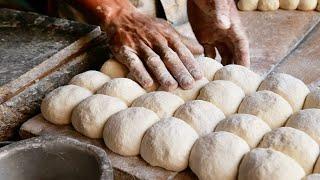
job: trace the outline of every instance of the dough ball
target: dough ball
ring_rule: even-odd
[[[245,155],[240,165],[239,169],[239,173],[238,180],[295,180],[299,180],[306,175],[303,169],[295,160],[284,154],[278,151],[270,149],[256,148],[251,151]]]
[[[231,81],[237,85],[242,88],[246,95],[250,94],[256,91],[258,88],[262,80],[260,76],[249,69],[243,66],[237,65],[227,65],[222,68],[216,72],[214,79],[217,80],[226,80]]]
[[[196,99],[199,94],[201,88],[206,85],[206,84],[210,82],[205,78],[196,81],[192,89],[186,90],[185,90],[180,87],[179,87],[172,92],[174,94],[180,97],[185,101],[193,100]]]
[[[320,174],[311,174],[307,176],[302,179],[303,180],[320,180]]]
[[[91,70],[77,75],[72,78],[69,83],[70,84],[76,85],[87,89],[94,93],[99,89],[101,88],[103,84],[104,84],[110,80],[110,77],[98,71]]]
[[[223,131],[229,132],[234,134],[240,137],[246,141],[250,147],[251,148],[252,148],[256,147],[265,134],[271,130],[270,128],[264,121],[257,117],[249,114],[234,114],[219,122],[215,130],[216,132]]]
[[[218,122],[225,118],[223,112],[214,105],[211,103],[205,101],[199,100],[193,100],[195,101],[191,101],[187,102],[179,107],[176,111],[174,115],[176,117],[183,120],[187,123],[201,136],[203,136],[213,131]]]
[[[305,109],[312,108],[319,108],[320,110],[320,89],[316,89],[316,90],[308,94],[306,98],[305,103],[303,108]]]
[[[257,9],[259,0],[239,0],[238,4],[238,8],[243,11],[252,11]]]
[[[314,165],[316,161],[319,154],[319,147],[317,143],[308,135],[302,131],[289,127],[281,127],[266,134],[263,138],[258,147],[265,148],[270,148],[281,152],[289,156],[297,161],[304,169],[307,174],[311,173]]]
[[[245,97],[240,105],[238,113],[249,114],[255,115],[256,116],[260,118],[268,124],[271,129],[274,129],[280,127],[284,125],[286,121],[292,113],[292,109],[289,103],[279,95],[274,93],[270,91],[259,91],[257,92]]]
[[[282,9],[289,10],[293,10],[297,9],[297,8],[299,4],[300,0],[280,0],[280,8]]]
[[[189,165],[192,171],[197,175],[200,180],[232,180],[237,179],[238,167],[242,158],[250,149],[245,141],[239,137],[228,132],[214,132],[198,139],[194,145],[191,152],[189,161]]]
[[[223,65],[214,59],[207,57],[199,56],[201,57],[197,57],[197,59],[202,70],[204,74],[204,77],[210,81],[212,81],[214,78],[214,74],[215,76],[216,71],[223,67]]]
[[[75,129],[82,134],[90,138],[102,138],[103,128],[108,118],[115,113],[119,111],[127,108],[126,104],[122,101],[120,99],[105,95],[97,94],[88,98],[83,101],[73,110],[72,115],[72,124]]]
[[[156,91],[159,87],[160,86],[158,82],[154,80],[154,84],[153,82],[152,86],[145,88],[144,88],[147,92],[151,92]],[[132,80],[138,82],[134,79],[136,78],[131,74],[133,73],[129,73],[127,76],[127,78],[128,78]]]
[[[281,96],[286,100],[289,102],[293,109],[293,112],[295,112],[301,109],[302,109],[305,99],[309,92],[310,92],[307,86],[300,80],[290,75],[282,73],[274,73],[266,78],[261,84],[259,88],[259,90],[268,90],[280,95]]]
[[[188,164],[188,160],[192,146],[198,137],[197,133],[188,124],[181,120],[173,117],[172,117],[162,119],[150,127],[145,134],[142,140],[140,151],[142,158],[147,162],[153,166],[157,166],[173,171],[181,171],[187,168]]]
[[[295,128],[305,132],[306,133],[310,136],[319,144],[320,144],[320,109],[304,109],[306,110],[302,110],[296,113],[290,117],[286,125],[286,126]]]
[[[49,93],[43,100],[41,104],[41,111],[44,118],[54,124],[63,125],[69,124],[71,120],[71,118],[72,110],[83,100],[92,95],[92,93],[88,90],[84,88],[78,86],[72,85],[67,85],[58,88]]]
[[[307,11],[316,9],[317,5],[317,0],[300,0],[300,2],[298,6],[299,11],[300,10]]]
[[[200,91],[200,93],[197,99],[202,100],[204,100],[212,103],[222,110],[226,116],[228,116],[237,112],[239,105],[244,97],[245,97],[245,95],[242,89],[231,81],[217,80],[218,81],[213,81],[204,86]]]
[[[262,11],[273,11],[279,9],[280,3],[279,5],[279,0],[260,0],[258,4],[258,9]]]
[[[143,136],[149,127],[150,127],[160,119],[157,114],[152,111],[142,107],[133,107],[118,112],[118,113],[112,115],[107,121],[104,127],[103,136],[106,146],[114,152],[124,156],[134,156],[138,155],[140,150],[140,146]]]
[[[128,106],[137,98],[141,96],[147,92],[138,84],[132,80],[127,78],[115,78],[104,84],[102,88],[97,91],[98,94],[104,94],[110,96],[116,97],[124,101]]]
[[[161,118],[166,118],[172,116],[177,108],[184,103],[183,99],[180,98],[180,97],[168,92],[162,91],[159,91],[155,92],[151,92],[143,95],[138,98],[132,103],[132,107],[144,107],[153,111]]]
[[[114,59],[109,59],[103,64],[100,70],[103,73],[107,75],[112,78],[121,78],[126,77],[126,76],[129,72],[127,68],[123,65]]]

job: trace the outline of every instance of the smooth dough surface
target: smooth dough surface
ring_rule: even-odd
[[[54,124],[63,125],[68,124],[71,122],[71,118],[72,110],[83,100],[92,95],[91,91],[81,87],[73,85],[67,85],[58,88],[49,93],[43,100],[41,104],[41,111],[44,118]]]
[[[200,180],[232,180],[236,179],[238,171],[238,167],[242,158],[250,149],[246,142],[241,138],[228,132],[213,132],[198,139],[194,145],[191,152],[189,161],[189,165],[192,171],[197,175]]]
[[[176,111],[174,115],[174,117],[176,117],[183,120],[187,123],[201,136],[203,136],[213,131],[216,126],[218,122],[225,118],[225,116],[221,110],[211,103],[201,100],[193,100],[195,101],[191,101],[187,102],[179,107]]]
[[[70,84],[76,85],[87,89],[94,93],[100,88],[101,88],[103,84],[104,84],[110,80],[110,77],[98,71],[90,70],[77,75],[72,78],[69,83]]]
[[[150,127],[145,134],[142,140],[140,149],[141,157],[147,162],[153,166],[157,166],[173,171],[182,171],[188,167],[188,160],[192,146],[199,136],[193,128],[183,121],[177,118],[170,117],[162,119]]]
[[[293,159],[286,155],[278,151],[273,150],[271,149],[257,148],[252,150],[246,154],[241,162],[239,169],[239,173],[238,180],[297,180],[301,180],[305,175],[303,168]]]
[[[154,92],[146,93],[138,98],[132,103],[132,107],[144,107],[153,111],[161,118],[164,118],[172,116],[178,107],[184,103],[183,99],[180,98],[180,97],[168,92],[162,91],[158,91]]]
[[[283,126],[289,117],[293,112],[291,107],[289,103],[283,98],[281,96],[270,91],[259,91],[257,92],[245,97],[241,103],[239,109],[238,113],[245,114],[251,114],[256,116],[260,118],[268,124],[271,129],[274,129]]]
[[[232,82],[230,81],[220,80],[216,80],[218,81],[213,81],[204,86],[200,91],[199,95],[197,99],[200,100],[204,100],[212,103],[222,110],[226,116],[236,113],[240,104],[242,100],[245,96],[245,94],[241,88]]]
[[[302,179],[303,180],[320,180],[320,174],[311,174],[307,176]]]
[[[180,97],[185,101],[188,101],[196,99],[199,94],[201,88],[206,85],[206,84],[210,82],[205,78],[199,80],[197,80],[194,85],[192,89],[186,90],[185,90],[180,87],[179,87],[172,92],[174,94]]]
[[[313,168],[319,154],[319,147],[317,143],[308,135],[302,131],[289,127],[281,127],[266,134],[263,138],[258,147],[265,148],[270,148],[281,152],[289,156],[294,159],[303,167],[305,172],[308,174],[312,173]]]
[[[114,59],[109,59],[103,64],[100,70],[103,73],[107,75],[112,78],[119,78],[126,77],[126,76],[129,72],[127,68],[123,65]]]
[[[315,89],[317,90],[311,92],[307,95],[303,109],[316,108],[320,109],[320,88]]]
[[[316,9],[318,1],[317,3],[317,0],[300,0],[300,2],[298,6],[299,11],[300,10],[307,11]]]
[[[113,114],[119,111],[127,108],[127,106],[124,102],[117,98],[105,95],[100,94],[96,94],[88,98],[83,101],[73,110],[72,115],[72,124],[75,129],[82,134],[90,138],[102,138],[103,128],[108,118]]]
[[[224,131],[232,133],[240,137],[246,141],[250,147],[251,148],[252,148],[256,147],[262,138],[267,132],[271,131],[270,127],[262,120],[259,118],[253,115],[247,114],[234,114],[219,122],[217,126],[216,127],[215,132]]]
[[[238,2],[238,8],[243,11],[252,11],[257,9],[259,0],[241,0],[239,1]]]
[[[282,0],[278,1],[280,2],[280,8],[282,9],[289,10],[293,10],[297,9],[297,8],[299,4],[300,0]]]
[[[211,81],[214,79],[214,74],[215,76],[216,71],[223,67],[223,65],[219,62],[214,59],[207,57],[199,56],[201,57],[197,57],[197,59],[202,70],[204,74],[204,77]]]
[[[147,130],[150,127],[160,119],[157,114],[150,110],[142,107],[133,107],[118,112],[109,117],[104,127],[103,136],[104,141],[106,146],[114,152],[124,156],[134,156],[139,154],[141,142],[144,134]]]
[[[279,9],[280,5],[279,0],[259,0],[258,7],[259,10],[264,11],[273,11]]]

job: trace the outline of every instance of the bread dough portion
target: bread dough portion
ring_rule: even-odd
[[[123,65],[114,59],[109,59],[103,64],[100,70],[103,73],[107,75],[112,78],[121,78],[126,77],[129,72],[129,70]]]
[[[70,123],[71,119],[72,110],[83,100],[92,95],[92,93],[88,90],[84,88],[78,86],[72,85],[65,85],[67,86],[62,86],[54,90],[47,95],[46,96],[43,100],[41,104],[41,111],[44,118],[54,124],[63,125],[65,125]]]
[[[106,123],[104,127],[103,136],[104,141],[107,147],[114,152],[119,154],[123,156],[134,156],[139,155],[140,147],[143,136],[147,130],[149,128],[160,119],[157,114],[150,110],[142,107],[133,107],[123,110],[122,110],[117,113],[110,116]]]
[[[303,109],[316,108],[320,109],[320,88],[319,88],[314,91],[309,93],[306,98]]]
[[[268,90],[280,95],[281,96],[289,102],[293,109],[293,112],[297,112],[298,110],[302,109],[305,99],[309,92],[310,92],[307,86],[300,80],[290,75],[282,73],[275,73],[265,78],[267,79],[263,80],[259,88],[259,90]]]
[[[257,9],[259,0],[239,0],[238,4],[238,8],[243,11],[252,11]]]
[[[103,128],[108,118],[115,113],[119,112],[119,111],[127,108],[127,105],[122,101],[120,99],[105,95],[100,94],[96,94],[88,98],[83,101],[73,110],[72,115],[72,124],[75,129],[80,133],[90,138],[102,138]]]
[[[216,71],[223,67],[223,65],[219,62],[214,59],[207,57],[200,56],[200,57],[195,58],[197,59],[202,70],[204,74],[204,77],[210,81],[212,81],[214,78],[214,74],[215,76]]]
[[[306,110],[302,110],[296,113],[290,117],[286,125],[287,127],[291,127],[303,131],[313,138],[319,145],[320,143],[320,109],[304,109]]]
[[[289,127],[282,127],[272,131],[266,134],[263,138],[258,147],[265,148],[270,148],[281,152],[289,156],[294,159],[303,167],[305,172],[308,174],[312,173],[313,168],[319,154],[319,147],[317,143],[308,135],[302,131]]]
[[[201,180],[221,180],[219,179],[228,180],[232,180],[237,179],[238,167],[242,158],[250,149],[245,141],[239,137],[228,132],[213,132],[198,139],[194,145],[191,152],[189,161],[189,165],[191,169],[197,176]]]
[[[239,106],[242,100],[245,96],[245,95],[242,89],[231,81],[217,80],[218,81],[213,81],[204,86],[200,91],[200,93],[197,99],[200,100],[204,100],[210,102],[215,105],[224,112],[225,115],[228,116],[237,112]]]
[[[111,78],[104,74],[98,71],[91,70],[77,75],[72,78],[69,83],[70,84],[76,85],[87,89],[94,93],[104,85],[102,84],[104,84],[110,80]]]
[[[104,84],[102,88],[97,91],[98,94],[104,94],[110,96],[116,97],[122,100],[129,106],[130,106],[133,101],[137,98],[146,93],[146,91],[137,83],[130,79],[126,78],[115,78]]]
[[[318,1],[317,3],[317,0],[300,0],[300,2],[298,6],[299,11],[300,10],[307,11],[316,9]]]
[[[289,10],[293,10],[297,9],[297,8],[299,4],[300,0],[280,0],[280,8],[282,9]]]
[[[181,120],[173,117],[171,117],[162,119],[150,127],[145,134],[142,140],[140,151],[142,158],[152,166],[157,166],[173,171],[182,171],[188,167],[188,160],[192,146],[198,137],[198,134],[188,124]]]
[[[258,144],[264,135],[265,134],[271,130],[270,128],[264,121],[257,117],[249,114],[235,114],[228,117],[224,120],[220,121],[216,127],[215,132],[224,131],[232,133],[240,137],[246,141],[250,147],[251,148],[255,148]]]
[[[143,95],[138,98],[132,103],[132,107],[144,107],[153,111],[161,118],[164,118],[172,116],[178,107],[184,103],[183,99],[180,98],[180,97],[168,92],[162,91],[158,91],[154,92],[151,92]]]
[[[280,3],[279,5],[279,0],[260,0],[258,4],[258,9],[262,11],[273,11],[279,9]]]
[[[197,80],[194,85],[192,89],[186,90],[185,90],[180,87],[179,87],[172,92],[174,94],[180,97],[185,101],[188,101],[196,99],[199,94],[201,88],[205,86],[205,85],[210,82],[205,78],[199,80]]]
[[[272,150],[273,149],[256,148],[246,154],[241,162],[239,169],[239,174],[238,179],[241,180],[282,180],[299,180],[305,176],[305,173],[303,169],[295,160],[284,154],[278,151]]]
[[[201,136],[203,136],[213,131],[218,122],[225,118],[225,116],[221,110],[211,103],[201,100],[193,100],[195,101],[191,101],[187,102],[179,107],[176,111],[174,115],[174,117],[176,117],[183,120],[187,123]]]
[[[302,179],[303,180],[320,180],[320,174],[311,174],[307,176]]]

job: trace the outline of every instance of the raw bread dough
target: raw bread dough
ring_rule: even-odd
[[[303,167],[305,172],[308,174],[312,173],[313,168],[319,154],[319,147],[317,143],[308,135],[302,131],[289,127],[281,127],[266,134],[263,138],[258,147],[265,148],[270,148],[281,152],[289,156],[294,159]]]
[[[100,94],[96,94],[86,99],[76,106],[72,113],[72,124],[75,129],[82,134],[90,138],[102,138],[103,128],[105,123],[110,116],[115,113],[119,111],[128,108],[124,102],[117,98],[105,95]]]
[[[300,179],[306,175],[303,169],[295,160],[284,154],[278,151],[272,150],[273,149],[256,148],[246,154],[241,162],[239,169],[239,173],[238,180],[302,180]]]
[[[172,92],[174,94],[180,97],[185,101],[188,101],[196,99],[199,94],[201,88],[206,85],[206,84],[210,82],[205,78],[199,80],[197,80],[194,85],[192,89],[186,90],[185,90],[180,87],[179,87]]]
[[[280,127],[284,125],[286,121],[292,113],[292,109],[289,103],[283,98],[281,96],[270,91],[259,91],[257,92],[245,97],[240,105],[238,113],[251,114],[256,116],[260,118],[268,124],[271,129],[274,129]]]
[[[225,118],[223,112],[214,105],[211,103],[201,100],[193,100],[195,101],[191,101],[187,102],[179,107],[176,111],[174,115],[174,117],[176,117],[183,120],[187,123],[201,136],[203,136],[213,131],[218,122]]]
[[[317,0],[300,0],[300,2],[298,6],[299,11],[300,10],[307,11],[316,9],[317,5]]]
[[[320,88],[316,89],[315,91],[311,92],[307,95],[303,109],[313,108],[317,108],[320,109]]]
[[[116,97],[122,100],[129,106],[130,106],[133,101],[137,98],[146,93],[146,91],[137,83],[130,79],[126,78],[116,78],[111,80],[102,86],[103,87],[96,92],[99,94],[104,94],[110,96]]]
[[[306,110],[302,110],[296,113],[290,117],[286,125],[286,126],[295,128],[305,132],[306,133],[310,136],[319,144],[320,144],[320,109],[304,109]]]
[[[100,70],[103,73],[107,75],[112,78],[121,78],[126,77],[126,76],[129,72],[127,68],[123,65],[114,59],[109,59],[103,64]]]
[[[307,176],[302,179],[303,180],[320,180],[320,174],[311,174]]]
[[[78,86],[72,85],[67,85],[58,88],[49,93],[43,100],[41,104],[41,111],[44,118],[54,124],[62,125],[69,124],[71,120],[71,118],[72,110],[83,100],[92,95],[92,93],[88,90],[84,88]]]
[[[263,80],[259,88],[259,90],[268,90],[280,95],[281,96],[289,102],[293,109],[293,112],[297,112],[298,110],[302,109],[305,99],[309,92],[310,92],[307,86],[300,80],[290,75],[282,73],[275,73],[265,78],[267,79]]]
[[[204,100],[212,103],[222,110],[226,116],[228,116],[237,112],[239,105],[244,97],[245,97],[245,95],[242,89],[231,81],[217,80],[218,81],[213,81],[204,86],[200,91],[200,93],[197,99],[202,100]]]
[[[94,93],[99,89],[101,88],[103,84],[104,84],[110,80],[110,77],[98,71],[91,70],[77,75],[72,78],[69,83],[70,84],[76,85],[87,89]]]
[[[213,132],[198,139],[192,148],[189,160],[189,165],[192,171],[197,175],[200,180],[235,180],[237,176],[238,171],[238,167],[242,158],[250,149],[245,141],[239,137],[228,132]]]
[[[214,79],[214,74],[215,76],[216,71],[223,67],[223,65],[214,59],[207,57],[200,56],[200,57],[195,58],[197,59],[202,70],[204,74],[204,77],[211,81]]]
[[[259,0],[239,0],[238,4],[238,8],[243,11],[252,11],[257,9]]]
[[[160,86],[158,82],[155,80],[154,81],[154,82],[151,87],[148,87],[144,89],[148,92],[151,92],[156,91],[159,87]],[[127,76],[127,78],[131,79],[132,80],[137,82],[132,74],[133,73],[129,73]]]
[[[297,9],[297,8],[299,4],[300,0],[280,0],[280,8],[282,9],[289,10],[293,10]]]
[[[249,114],[235,114],[230,116],[224,120],[220,121],[216,127],[215,132],[224,131],[232,133],[240,137],[246,141],[250,147],[251,148],[255,148],[258,144],[264,135],[265,134],[271,130],[270,128],[264,121],[257,117]]]
[[[170,118],[165,118],[156,123],[149,128],[143,137],[140,149],[141,157],[147,162],[153,166],[157,166],[173,171],[182,171],[188,167],[188,160],[192,146],[198,137],[198,134],[188,124],[181,120],[173,117],[168,117]]]
[[[157,114],[150,110],[142,107],[133,107],[121,111],[109,117],[104,127],[103,135],[104,141],[107,147],[114,152],[124,156],[135,156],[139,154],[141,142],[144,134],[147,130],[149,128],[160,119]]]
[[[237,85],[242,88],[246,95],[250,94],[256,91],[258,88],[262,80],[260,76],[249,69],[243,66],[237,65],[227,65],[222,68],[216,72],[214,79],[217,80],[226,80],[231,81]]]
[[[154,92],[151,92],[143,95],[138,98],[132,103],[132,107],[144,107],[153,111],[161,118],[164,118],[172,116],[177,108],[184,103],[183,99],[180,98],[180,97],[168,92],[162,91],[158,91]]]
[[[258,9],[262,11],[273,11],[279,9],[280,3],[279,5],[279,0],[260,0],[258,4]]]

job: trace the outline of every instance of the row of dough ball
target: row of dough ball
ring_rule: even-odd
[[[239,0],[237,5],[240,10],[245,11],[261,10],[262,11],[273,11],[279,9],[279,8],[287,10],[293,10],[298,9],[303,11],[316,10],[320,11],[320,0]]]

